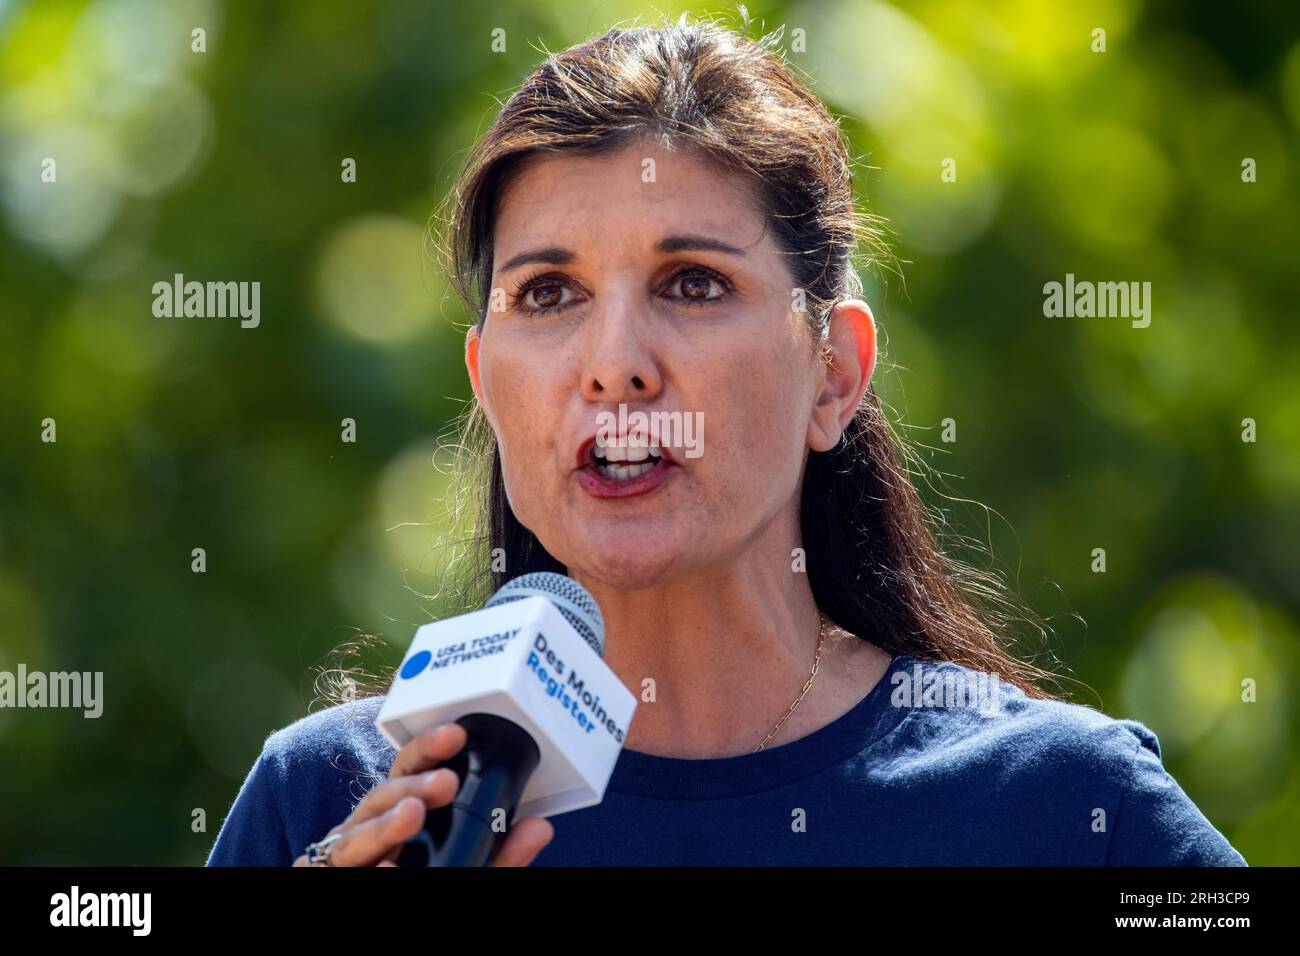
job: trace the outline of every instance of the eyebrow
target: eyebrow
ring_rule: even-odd
[[[686,251],[712,251],[742,257],[746,255],[745,250],[724,241],[701,235],[685,234],[665,237],[656,244],[655,248],[657,252],[668,254]],[[563,265],[571,263],[577,257],[573,251],[557,246],[553,246],[517,254],[504,263],[500,268],[503,273],[528,263],[541,263],[555,265]]]
[[[665,237],[656,244],[656,250],[663,253],[671,253],[683,251],[714,251],[741,257],[745,256],[746,252],[741,248],[714,238],[690,234]]]
[[[572,251],[559,247],[549,247],[542,249],[525,252],[511,258],[501,266],[501,272],[505,272],[531,262],[536,262],[557,265],[563,265],[572,262],[576,257]]]

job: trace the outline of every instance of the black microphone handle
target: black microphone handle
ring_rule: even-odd
[[[519,800],[540,759],[540,751],[532,736],[515,722],[493,714],[473,712],[455,721],[467,730],[467,744],[457,756],[443,764],[456,772],[461,782],[452,804],[427,811],[423,829],[405,844],[397,860],[398,866],[487,866],[504,840],[507,833],[492,831],[493,812],[502,808],[507,823],[512,819]]]

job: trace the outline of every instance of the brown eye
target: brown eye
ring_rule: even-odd
[[[532,299],[528,304],[532,307],[542,309],[553,308],[561,303],[563,296],[563,288],[556,284],[546,284],[532,287],[526,295]]]
[[[691,306],[705,305],[719,301],[727,296],[731,290],[729,281],[714,272],[700,268],[693,268],[674,276],[667,287],[668,297]]]
[[[709,290],[712,280],[702,276],[691,275],[681,278],[681,290],[684,297],[688,298],[705,299],[709,297]]]

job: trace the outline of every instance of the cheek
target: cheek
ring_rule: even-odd
[[[538,370],[529,367],[525,357],[516,356],[513,350],[499,347],[480,351],[480,380],[486,403],[491,408],[506,487],[517,514],[523,519],[522,511],[527,509],[526,501],[519,500],[520,491],[527,491],[529,484],[521,473],[529,460],[537,460],[539,446],[546,438],[544,403],[539,401],[539,392],[544,383],[538,376]]]
[[[705,456],[716,447],[718,454],[711,472],[733,502],[743,498],[748,508],[756,506],[760,500],[783,500],[794,491],[806,451],[806,437],[810,396],[807,369],[792,349],[792,343],[770,334],[763,339],[763,345],[730,356],[727,362],[714,368],[709,376],[711,397],[706,401],[705,430]]]
[[[557,556],[563,552],[568,509],[559,506],[571,468],[567,466],[577,447],[576,431],[566,431],[579,373],[568,344],[501,332],[496,339],[479,348],[479,377],[484,397],[493,410],[502,476],[510,506],[521,523],[549,545]]]

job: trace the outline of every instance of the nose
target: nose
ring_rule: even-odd
[[[629,300],[607,301],[589,325],[590,337],[582,375],[582,394],[587,400],[614,404],[649,400],[657,396],[663,388],[662,373],[651,345],[649,331],[650,317],[644,314]]]

